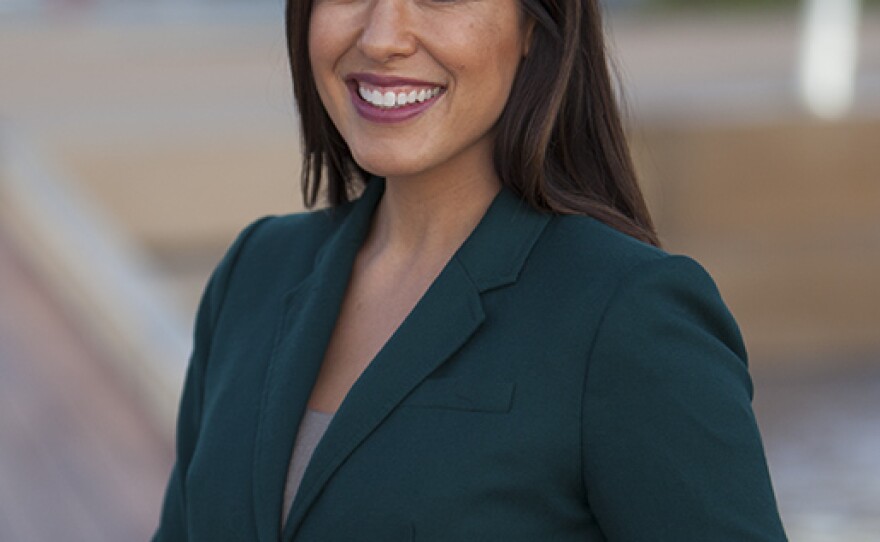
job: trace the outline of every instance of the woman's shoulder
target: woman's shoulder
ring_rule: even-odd
[[[580,275],[598,273],[619,277],[631,269],[647,264],[667,259],[673,255],[660,248],[641,241],[594,218],[581,215],[557,215],[550,223],[545,234],[544,245],[552,248],[552,252],[568,261],[572,271]]]
[[[289,250],[293,247],[305,248],[309,245],[319,245],[336,231],[339,225],[347,214],[350,206],[344,205],[339,207],[286,214],[265,216],[248,226],[245,231],[251,230],[248,241],[248,245],[257,249],[264,249],[270,246],[281,246]]]
[[[285,255],[300,260],[316,253],[338,228],[350,210],[350,205],[343,205],[336,207],[279,215],[269,215],[256,220],[243,229],[234,245],[240,245],[241,256],[260,259],[270,258],[276,262],[280,256]]]
[[[213,273],[223,285],[230,286],[241,283],[251,286],[262,285],[268,288],[283,288],[285,283],[307,275],[311,270],[319,252],[333,234],[348,211],[348,206],[343,205],[336,208],[261,217],[242,229]]]
[[[679,299],[695,296],[719,305],[723,305],[716,283],[707,270],[690,256],[670,253],[662,249],[638,240],[593,218],[582,216],[567,215],[555,217],[548,226],[543,239],[540,259],[546,272],[552,272],[554,279],[567,283],[571,292],[583,291],[588,294],[597,290],[605,292],[608,299],[626,297],[625,292],[637,292],[636,298],[644,300],[650,298]]]

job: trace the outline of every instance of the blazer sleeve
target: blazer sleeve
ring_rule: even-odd
[[[186,476],[198,439],[201,416],[204,378],[210,353],[214,327],[222,308],[226,290],[239,256],[247,240],[265,219],[260,219],[242,231],[212,274],[203,293],[196,317],[193,348],[186,374],[180,401],[177,421],[175,445],[175,461],[166,490],[158,529],[152,538],[153,542],[178,542],[188,540],[186,520]]]
[[[607,306],[591,351],[584,389],[582,419],[582,444],[584,483],[590,506],[607,537],[612,542],[663,541],[765,542],[786,540],[776,505],[757,424],[751,406],[752,390],[743,343],[737,326],[708,274],[694,261],[682,256],[664,256],[637,266],[622,279]]]

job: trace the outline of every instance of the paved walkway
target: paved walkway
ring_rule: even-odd
[[[880,395],[880,367],[875,358],[856,361],[837,360],[812,367],[802,366],[796,371],[781,368],[753,373],[756,390],[755,408],[762,431],[780,508],[791,542],[880,542]]]
[[[47,295],[0,231],[0,481],[0,540],[7,542],[43,542],[51,540],[70,542],[112,542],[146,540],[155,526],[165,481],[171,462],[171,446],[157,436],[130,396],[102,362],[100,357]]]

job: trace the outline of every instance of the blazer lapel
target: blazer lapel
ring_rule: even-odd
[[[350,210],[337,231],[318,254],[311,274],[285,295],[283,317],[276,335],[276,344],[270,359],[264,386],[254,455],[253,476],[254,506],[259,540],[276,542],[280,539],[284,485],[297,429],[304,412],[337,318],[356,254],[369,228],[373,211],[383,192],[382,183],[375,181],[368,184],[364,193]]]
[[[284,529],[283,540],[292,540],[310,507],[337,469],[414,388],[465,344],[485,319],[481,298],[482,292],[515,282],[526,259],[550,217],[535,212],[508,191],[502,189],[475,230],[463,244],[419,302],[351,388],[314,453],[303,478]],[[283,484],[296,431],[338,315],[353,261],[370,223],[369,217],[381,195],[383,182],[373,180],[343,229],[353,247],[341,249],[332,245],[310,280],[291,294],[289,332],[278,347],[270,369],[259,439],[262,452],[256,455],[258,477],[255,487],[261,538],[277,540]]]
[[[405,396],[467,340],[483,320],[484,316],[478,292],[460,265],[452,264],[447,266],[429,290],[353,385],[331,422],[309,463],[295,499],[285,532],[284,540],[291,539],[312,503],[334,472],[369,434],[374,430]]]

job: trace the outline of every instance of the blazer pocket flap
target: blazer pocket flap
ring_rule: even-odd
[[[470,411],[495,412],[509,412],[511,405],[515,386],[513,382],[499,382],[473,381],[468,379],[448,377],[446,378],[429,378],[425,380],[413,391],[404,404],[409,406]]]

